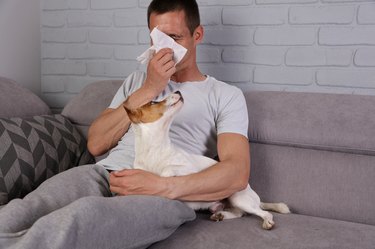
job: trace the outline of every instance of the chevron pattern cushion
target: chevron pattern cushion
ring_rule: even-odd
[[[25,119],[19,118],[0,118],[0,205],[15,198],[21,198],[33,190],[45,180],[50,177],[58,173],[75,166],[83,164],[93,163],[93,157],[87,152],[85,139],[69,121],[68,119],[61,115],[43,115]]]

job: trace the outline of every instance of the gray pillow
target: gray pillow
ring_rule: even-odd
[[[23,117],[30,117],[38,115],[44,115],[51,114],[51,110],[43,100],[28,89],[20,85],[14,81],[6,78],[0,77],[0,98],[1,102],[0,109],[0,118]]]
[[[43,115],[29,118],[0,118],[0,205],[4,204],[14,198],[21,198],[33,190],[48,178],[67,169],[78,165],[92,163],[93,159],[86,149],[86,140],[69,121],[68,119],[61,115]]]

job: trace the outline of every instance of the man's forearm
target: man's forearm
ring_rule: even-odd
[[[149,90],[144,88],[140,88],[128,97],[126,101],[116,109],[108,109],[101,114],[92,124],[90,127],[88,135],[88,149],[94,156],[98,156],[103,154],[115,146],[122,137],[127,131],[130,125],[130,121],[128,116],[124,108],[125,105],[129,109],[135,109],[143,105],[152,100],[154,96]]]
[[[250,172],[250,161],[249,144],[247,138],[239,134],[223,133],[218,136],[218,154],[221,161],[218,163],[202,171],[192,175],[170,178],[166,179],[167,190],[171,198],[187,201],[214,201],[223,199],[245,188],[248,183]]]
[[[130,120],[127,116],[126,112],[122,106],[121,106],[116,109],[108,109],[101,114],[92,124],[89,129],[88,134],[88,141],[87,146],[89,150],[92,155],[97,156],[102,155],[115,146],[128,129],[130,124]]]
[[[144,86],[133,93],[129,96],[127,100],[122,105],[131,110],[132,110],[136,109],[149,102],[153,100],[159,93],[155,93],[150,89],[146,86],[144,84]]]
[[[169,48],[164,48],[154,55],[154,56],[149,63],[147,71],[147,77],[141,88],[137,90],[128,97],[125,102],[116,109],[108,109],[104,112],[94,121],[89,130],[88,139],[88,148],[91,153],[96,156],[104,154],[110,149],[115,146],[128,129],[130,124],[130,121],[124,108],[125,107],[131,110],[135,109],[151,101],[163,91],[168,83],[168,81],[176,70],[174,66],[173,57],[173,50]]]
[[[226,198],[239,191],[245,188],[248,182],[248,173],[245,169],[250,166],[248,165],[240,167],[237,163],[228,161],[229,162],[221,162],[203,171],[193,174],[185,176],[171,177],[166,180],[168,198],[186,201],[217,201]]]

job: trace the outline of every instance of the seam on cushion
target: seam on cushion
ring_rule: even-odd
[[[29,229],[26,229],[18,232],[10,233],[0,233],[0,239],[5,239],[18,238],[24,235]]]
[[[353,154],[367,155],[374,156],[375,154],[375,150],[371,149],[365,149],[353,147],[343,146],[322,145],[303,143],[295,143],[287,141],[270,140],[264,141],[266,140],[249,139],[249,142],[252,143],[266,144],[284,146],[300,148],[307,149],[312,149],[324,151],[341,152]]]

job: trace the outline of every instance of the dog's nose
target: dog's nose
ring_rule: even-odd
[[[181,98],[182,96],[182,95],[180,91],[176,91],[175,94],[178,94]]]

